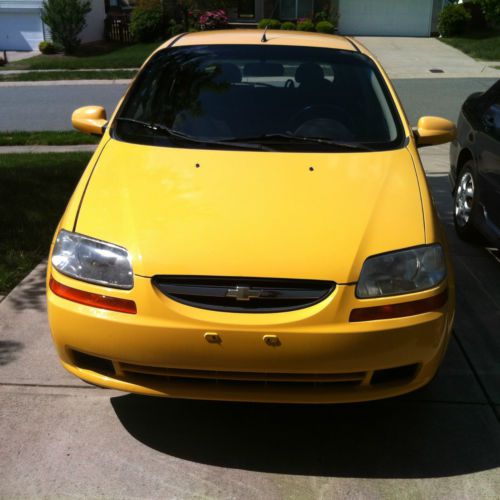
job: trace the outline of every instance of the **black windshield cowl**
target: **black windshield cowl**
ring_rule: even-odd
[[[334,141],[330,139],[321,137],[309,137],[297,136],[292,134],[272,133],[271,133],[258,136],[237,138],[223,139],[222,142],[227,143],[233,143],[233,141],[255,142],[270,143],[277,143],[284,142],[288,144],[306,143],[313,144],[320,144],[331,147],[332,149],[349,150],[372,152],[374,149],[368,145],[360,143]]]
[[[214,140],[194,137],[172,129],[164,125],[153,123],[149,123],[126,117],[118,117],[116,121],[120,121],[140,126],[163,136],[166,136],[177,141],[186,141],[188,142],[206,146],[220,146],[227,147],[228,144],[236,148],[266,150],[270,150],[270,148],[258,144],[242,143],[231,139],[230,141],[224,140]]]

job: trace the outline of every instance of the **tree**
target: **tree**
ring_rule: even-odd
[[[63,47],[66,54],[73,54],[82,41],[77,37],[86,25],[86,16],[91,10],[91,5],[90,0],[44,0],[43,3],[41,16],[44,23],[50,28],[53,41]]]
[[[500,24],[500,0],[475,0],[474,3],[479,4],[486,20],[491,24],[495,26]]]

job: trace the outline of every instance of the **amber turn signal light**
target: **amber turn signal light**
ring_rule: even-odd
[[[137,310],[135,302],[130,300],[82,291],[62,284],[58,282],[51,276],[49,283],[50,288],[53,293],[58,296],[71,301],[93,307],[131,314],[136,314]]]
[[[368,321],[403,317],[415,315],[436,310],[444,306],[448,298],[448,291],[447,290],[435,296],[414,301],[387,305],[353,309],[350,314],[349,321],[353,322]]]

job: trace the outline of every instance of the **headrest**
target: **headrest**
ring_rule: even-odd
[[[302,63],[297,69],[295,73],[295,79],[298,83],[303,84],[308,84],[320,82],[324,79],[324,72],[322,68],[319,64],[315,63]]]
[[[282,64],[276,63],[265,63],[249,63],[244,66],[243,75],[246,77],[259,77],[270,76],[268,77],[283,76],[284,74],[284,68]]]
[[[221,82],[230,83],[239,83],[242,79],[242,75],[240,70],[236,64],[230,63],[221,63],[216,65],[214,73],[214,80],[219,83]]]

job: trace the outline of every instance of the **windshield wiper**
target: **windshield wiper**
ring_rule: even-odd
[[[356,142],[345,142],[335,141],[327,138],[298,136],[284,133],[271,133],[269,134],[264,134],[256,136],[236,138],[224,139],[224,142],[239,141],[272,141],[277,139],[280,140],[286,139],[287,142],[292,143],[296,141],[315,144],[323,144],[331,146],[359,151],[374,151],[374,149],[362,143]]]
[[[228,141],[225,139],[221,140],[217,140],[198,138],[175,130],[167,126],[155,123],[150,123],[126,117],[118,117],[116,121],[122,121],[132,123],[167,136],[195,143],[209,145],[218,145],[225,146],[229,145],[240,148],[251,149],[266,150],[271,151],[272,149],[265,146],[257,144],[240,142],[235,138]]]

